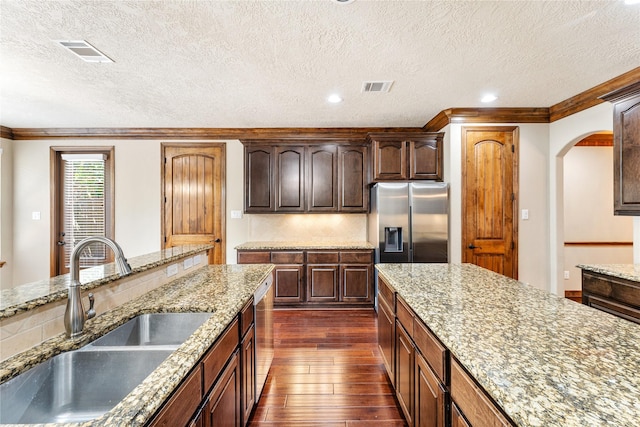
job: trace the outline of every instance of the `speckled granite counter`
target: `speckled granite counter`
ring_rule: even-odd
[[[340,250],[368,250],[375,249],[374,245],[366,241],[360,242],[326,241],[281,241],[255,241],[253,242],[247,242],[237,246],[233,249],[240,250],[302,250],[325,249],[329,250],[333,249]]]
[[[249,300],[258,286],[271,274],[273,264],[258,265],[209,265],[146,294],[142,297],[88,321],[83,336],[77,339],[67,339],[63,334],[45,342],[41,345],[0,363],[0,383],[59,353],[81,347],[139,314],[155,312],[214,312],[213,316],[206,322],[118,405],[100,418],[81,424],[58,424],[62,426],[141,426],[151,417],[170,394]]]
[[[468,264],[379,264],[379,275],[387,281],[502,408],[520,426],[568,427],[607,426],[639,426],[640,420],[640,326],[599,311]]]
[[[640,264],[609,264],[591,265],[581,264],[576,266],[584,270],[632,281],[640,283]]]
[[[9,317],[21,312],[32,309],[48,303],[67,298],[70,279],[70,275],[66,274],[48,279],[22,285],[13,288],[2,290],[0,294],[0,319]],[[173,262],[179,259],[211,249],[213,245],[184,245],[128,259],[133,275]],[[111,263],[104,265],[85,269],[80,272],[81,290],[86,291],[114,281],[120,279],[115,264]]]

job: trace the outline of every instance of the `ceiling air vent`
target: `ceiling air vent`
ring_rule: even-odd
[[[362,92],[389,92],[390,89],[394,81],[370,81],[368,82],[363,82]]]
[[[83,60],[87,62],[98,62],[100,63],[115,62],[84,40],[57,40],[56,42],[66,49],[70,51]]]

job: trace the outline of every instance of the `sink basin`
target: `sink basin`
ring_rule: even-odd
[[[96,418],[113,408],[171,354],[173,350],[116,350],[90,351],[85,349],[64,353],[54,357],[11,380],[0,385],[0,424],[23,423],[27,424],[81,422]]]
[[[93,342],[89,345],[94,347],[109,346],[172,346],[176,347],[183,343],[193,332],[211,317],[213,313],[153,313],[138,316]]]

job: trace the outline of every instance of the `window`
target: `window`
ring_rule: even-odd
[[[89,236],[105,236],[113,239],[113,148],[78,148],[71,149],[52,148],[55,156],[54,167],[54,228],[55,237],[53,240],[52,275],[60,275],[69,271],[71,253],[78,242]],[[80,269],[106,263],[112,261],[112,255],[103,244],[98,243],[90,245],[80,256]]]

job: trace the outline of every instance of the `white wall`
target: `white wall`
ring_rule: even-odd
[[[548,143],[548,124],[516,124],[519,128],[519,209],[529,209],[529,220],[518,219],[518,229],[519,251],[518,255],[519,271],[519,280],[542,289],[548,289],[546,273],[549,263],[547,256],[549,229],[547,192]],[[449,179],[450,185],[450,218],[451,262],[461,262],[462,254],[461,174],[462,168],[462,124],[451,124],[443,129],[449,137],[449,162],[445,164],[446,170],[450,171]],[[472,124],[475,126],[484,126],[485,124]],[[503,126],[512,126],[515,124],[505,124]],[[496,124],[486,124],[488,126],[496,126]]]
[[[12,224],[13,213],[12,209],[13,205],[13,149],[14,141],[2,138],[0,141],[0,260],[7,262],[4,267],[0,269],[0,289],[11,287],[12,282],[13,262],[13,229]]]
[[[613,216],[613,147],[576,146],[570,149],[563,158],[564,241],[569,242],[633,242],[633,218],[626,216]],[[581,271],[575,265],[583,264],[633,263],[633,250],[631,246],[565,246],[563,270],[569,272],[569,278],[564,277],[563,290],[581,290]]]
[[[126,256],[131,257],[161,250],[161,222],[161,143],[176,141],[158,140],[62,140],[22,140],[13,142],[14,154],[14,172],[13,237],[14,243],[13,250],[14,264],[12,284],[17,285],[32,282],[49,277],[50,224],[49,153],[51,146],[115,146],[115,238],[121,246]],[[236,260],[234,246],[247,240],[247,219],[230,219],[230,209],[242,210],[243,190],[243,147],[239,141],[227,141],[226,190],[227,262],[232,263]],[[32,220],[32,212],[41,212],[41,220]],[[7,219],[3,214],[2,221],[4,227]]]

